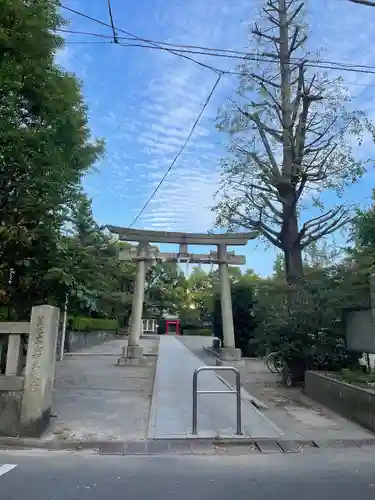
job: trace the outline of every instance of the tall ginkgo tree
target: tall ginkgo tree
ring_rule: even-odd
[[[219,226],[234,229],[258,230],[261,236],[283,252],[286,281],[294,288],[304,281],[302,251],[311,244],[345,226],[352,218],[350,207],[345,203],[340,202],[325,209],[321,195],[329,189],[340,195],[345,186],[357,180],[365,172],[365,165],[355,157],[354,150],[360,144],[368,129],[373,130],[364,113],[346,109],[349,97],[339,78],[328,76],[325,63],[312,60],[304,48],[308,38],[308,30],[304,21],[304,2],[297,0],[267,0],[263,8],[261,22],[251,30],[257,47],[239,69],[241,83],[236,93],[219,112],[218,129],[230,134],[229,156],[222,161],[222,183],[219,191],[220,199],[214,208]],[[314,216],[309,219],[301,216],[301,209],[306,198],[316,206]]]

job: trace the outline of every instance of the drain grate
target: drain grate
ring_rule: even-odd
[[[281,453],[282,451],[276,440],[256,440],[256,445],[257,445],[261,452],[268,453]]]
[[[355,442],[358,446],[371,446],[375,445],[375,439],[373,438],[365,438],[363,439],[356,439],[354,440]]]
[[[289,441],[285,440],[287,441],[279,441],[278,444],[281,448],[283,452],[288,453],[301,453],[302,449],[298,442],[294,441]]]
[[[125,454],[128,455],[145,455],[149,454],[148,443],[147,441],[127,441],[126,443],[125,450]]]
[[[214,446],[212,440],[208,439],[195,439],[190,441],[190,446],[193,454],[194,453],[206,453],[214,450]]]
[[[113,442],[101,443],[97,448],[100,455],[172,455],[195,454],[206,455],[225,454],[236,455],[247,454],[256,452],[269,453],[301,453],[308,450],[329,449],[337,449],[358,448],[361,446],[375,445],[375,439],[361,439],[356,441],[349,439],[302,441],[263,439],[253,441],[235,442],[214,442],[209,439],[165,439],[161,440],[151,440],[119,442]],[[84,444],[80,449],[85,448]]]
[[[316,440],[314,441],[316,445],[320,448],[335,448],[333,449],[342,448],[349,448],[358,447],[358,444],[353,441],[354,440],[346,439],[334,439],[330,440]]]
[[[109,443],[103,444],[99,446],[99,454],[102,455],[123,455],[125,451],[125,443],[123,442],[116,442],[112,443]]]
[[[169,449],[171,454],[189,454],[193,453],[193,448],[190,446],[190,442],[187,440],[173,440],[169,442]]]
[[[169,447],[169,443],[168,441],[160,440],[156,440],[154,441],[149,441],[148,444],[148,450],[150,454],[169,454],[170,452]]]

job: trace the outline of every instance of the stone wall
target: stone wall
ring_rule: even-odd
[[[375,432],[375,392],[336,380],[322,373],[312,372],[307,372],[305,379],[305,392],[308,397],[322,404],[341,415],[362,425]]]
[[[100,344],[118,337],[116,331],[67,331],[65,341],[65,351],[71,353],[69,352],[74,352]]]
[[[17,437],[20,432],[20,420],[22,404],[24,381],[24,377],[16,377],[18,376],[11,377],[0,375],[0,436],[4,436]]]

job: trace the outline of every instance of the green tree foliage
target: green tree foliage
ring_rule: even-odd
[[[164,312],[169,313],[178,314],[186,301],[186,281],[184,275],[179,269],[176,263],[165,262],[163,263],[157,263],[151,266],[148,271],[146,281],[147,282],[145,291],[146,307],[152,307],[158,309],[160,313]]]
[[[121,315],[128,316],[130,312],[130,296],[135,273],[135,266],[130,263],[124,263],[118,260],[117,255],[118,242],[114,242],[99,228],[92,215],[91,202],[85,195],[81,194],[75,206],[71,212],[70,223],[71,229],[68,234],[61,234],[58,258],[55,266],[50,269],[46,277],[49,289],[54,291],[53,297],[58,300],[60,305],[67,293],[69,297],[69,309],[78,313],[83,310],[90,314],[99,313],[112,316]]]
[[[217,286],[217,277],[215,281],[215,276],[214,272],[209,273],[197,266],[193,268],[191,273],[187,280],[187,289],[188,307],[192,307],[199,311],[199,315],[201,321],[209,315],[212,311],[213,302],[212,302],[214,286]]]
[[[54,61],[56,50],[62,46],[62,41],[54,32],[62,24],[56,5],[48,0],[0,0],[0,113],[2,124],[0,131],[0,265],[1,287],[7,300],[22,316],[30,306],[26,298],[31,296],[36,303],[46,299],[46,291],[41,284],[44,275],[54,264],[56,256],[60,251],[61,237],[60,232],[70,210],[74,206],[81,191],[81,178],[91,167],[103,150],[103,143],[91,140],[87,120],[87,110],[82,100],[79,83],[73,75],[63,72]]]
[[[361,210],[357,212],[357,216],[354,224],[353,233],[355,244],[355,248],[353,254],[358,258],[363,257],[374,262],[375,252],[375,190],[373,190],[372,196],[373,204],[366,210]]]

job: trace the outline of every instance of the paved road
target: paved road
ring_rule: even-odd
[[[361,500],[375,497],[374,456],[372,451],[331,450],[322,452],[311,452],[304,455],[284,455],[211,456],[137,457],[101,456],[55,452],[24,452],[0,454],[0,463],[13,464],[18,467],[0,476],[0,500],[101,500],[109,498],[113,500],[169,500],[206,500],[214,498],[218,500],[329,500],[336,498],[343,500]]]

